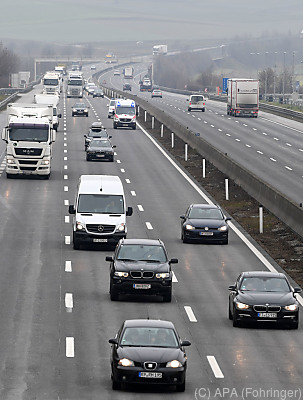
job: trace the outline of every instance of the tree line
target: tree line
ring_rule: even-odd
[[[4,47],[2,42],[0,42],[0,87],[7,87],[9,86],[10,78],[10,74],[16,72],[18,72],[19,64],[20,66],[20,61],[17,55],[13,52],[8,49],[9,48]]]

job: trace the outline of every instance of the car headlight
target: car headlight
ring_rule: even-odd
[[[124,277],[124,278],[128,277],[129,274],[127,272],[117,271],[113,274],[116,276],[120,277]]]
[[[157,273],[156,275],[156,279],[157,278],[161,279],[168,278],[170,277],[170,273]]]
[[[118,225],[116,229],[116,231],[120,232],[124,232],[125,230],[125,224],[123,223],[119,225]]]
[[[133,361],[126,358],[122,358],[124,359],[120,359],[118,363],[118,365],[125,367],[129,367],[134,366],[134,362]]]
[[[219,226],[218,231],[227,231],[227,227],[228,226],[224,225],[220,227]]]
[[[180,361],[176,360],[171,360],[173,361],[167,362],[166,367],[171,368],[177,368],[182,367],[182,365]]]
[[[236,304],[236,308],[241,310],[245,309],[249,309],[250,307],[249,305],[239,302],[234,303]]]
[[[85,230],[85,228],[84,224],[80,222],[76,222],[76,230]]]
[[[84,112],[88,112],[88,109],[84,109]]]
[[[186,224],[185,227],[186,230],[194,230],[195,228],[195,227],[189,224]]]
[[[286,309],[284,310],[291,311],[295,311],[299,308],[298,307],[296,304],[292,304],[284,307]]]
[[[73,112],[77,112],[77,108],[76,110],[74,107]]]

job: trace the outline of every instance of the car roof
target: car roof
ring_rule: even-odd
[[[159,239],[145,239],[139,238],[141,239],[137,239],[131,238],[133,239],[122,239],[121,243],[122,243],[125,245],[135,244],[142,245],[152,245],[156,246],[163,245],[163,242]]]
[[[98,127],[102,128],[102,123],[98,121],[94,122],[91,124],[91,127]]]
[[[284,273],[265,271],[248,271],[246,272],[242,272],[243,277],[263,277],[263,278],[267,277],[278,278],[286,278],[285,274]]]
[[[158,327],[175,329],[174,324],[170,321],[161,320],[147,319],[135,319],[131,320],[125,320],[124,323],[124,327]]]
[[[220,207],[214,204],[191,204],[192,209],[193,208],[197,208],[212,209],[220,209]]]

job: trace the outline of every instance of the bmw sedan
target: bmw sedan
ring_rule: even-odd
[[[88,110],[89,106],[88,106],[84,103],[75,103],[72,108],[72,116],[79,115],[86,115],[84,116],[88,117]]]
[[[87,134],[84,135],[85,140],[84,145],[86,151],[92,139],[95,138],[110,139],[113,137],[110,135],[108,135],[108,133],[104,127],[100,127],[100,129],[93,126],[94,123],[93,123]]]
[[[122,383],[170,385],[174,385],[179,392],[184,392],[185,388],[187,361],[186,353],[183,347],[192,345],[187,339],[182,342],[172,322],[168,321],[147,319],[125,320],[114,339],[108,341],[112,344],[111,361],[111,370],[112,388],[118,391],[121,387]]]
[[[192,241],[201,242],[218,242],[224,244],[228,244],[228,226],[227,222],[230,218],[226,218],[220,208],[213,204],[191,204],[188,208],[185,214],[180,216],[181,220],[181,239],[183,243]]]
[[[255,322],[280,323],[289,326],[294,329],[298,329],[299,319],[299,304],[296,298],[296,294],[301,292],[300,288],[292,288],[289,283],[286,277],[283,273],[279,273],[258,271],[251,271],[249,272],[242,272],[237,279],[234,285],[229,286],[230,293],[229,298],[229,319],[233,321],[233,326],[236,327],[242,322]]]
[[[86,160],[89,161],[96,160],[101,161],[105,160],[113,162],[114,160],[114,148],[116,147],[111,144],[110,140],[105,140],[101,138],[92,138],[86,150]]]

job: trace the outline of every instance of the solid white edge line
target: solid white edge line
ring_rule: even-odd
[[[184,306],[184,308],[188,317],[190,322],[197,322],[197,320],[193,312],[191,307],[189,306]]]
[[[74,356],[74,337],[66,337],[66,357],[71,358],[75,357]]]
[[[169,156],[158,144],[141,125],[137,121],[137,124],[142,131],[153,143],[158,149],[176,169],[188,182],[201,196],[208,204],[212,204],[212,201],[202,191],[183,171]],[[229,226],[247,246],[264,265],[269,271],[274,272],[278,271],[273,267],[253,244],[245,237],[233,223],[229,221]],[[303,298],[297,294],[296,297],[300,304],[303,306]]]
[[[216,378],[220,378],[220,379],[224,378],[224,376],[214,356],[207,356],[207,359],[209,363]]]

